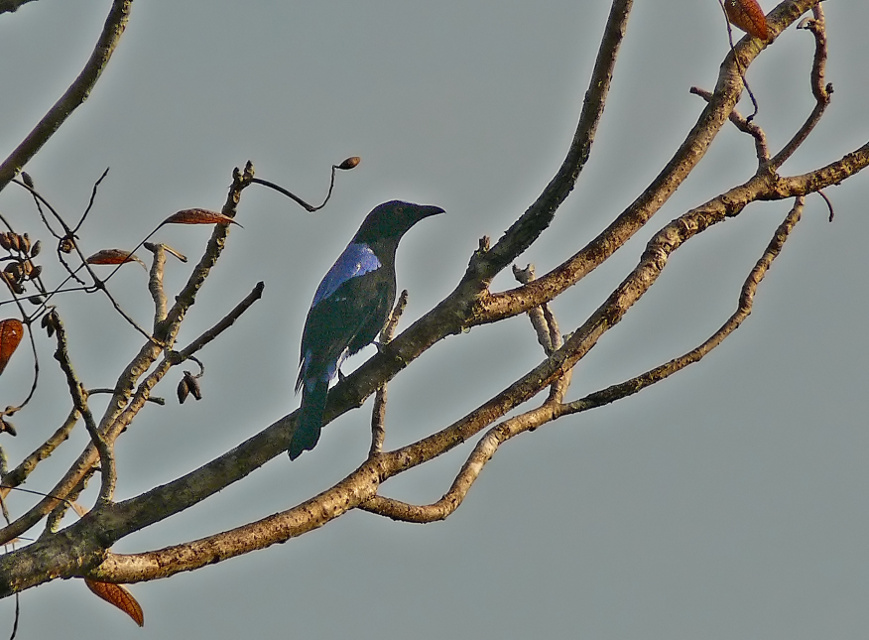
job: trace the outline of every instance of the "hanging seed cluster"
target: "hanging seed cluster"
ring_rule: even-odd
[[[33,259],[39,255],[41,248],[40,240],[32,244],[27,233],[22,235],[11,231],[0,234],[0,248],[6,251],[8,255],[0,258],[0,262],[7,263],[0,273],[0,277],[15,294],[19,295],[24,294],[25,281],[38,279],[42,271],[42,266],[34,264]]]

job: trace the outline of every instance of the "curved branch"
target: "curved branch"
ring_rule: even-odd
[[[630,205],[600,234],[573,256],[549,272],[528,285],[500,293],[482,296],[474,324],[489,323],[524,312],[556,297],[559,293],[572,286],[597,267],[645,225],[672,195],[703,157],[738,102],[744,84],[741,69],[746,69],[764,48],[758,39],[746,38],[729,53],[721,67],[715,90],[695,124],[670,161],[644,192]],[[816,4],[817,0],[795,0],[782,3],[768,18],[772,34],[777,34]]]
[[[559,417],[603,406],[637,393],[651,385],[661,381],[703,358],[736,330],[751,313],[756,290],[774,261],[780,253],[791,232],[799,221],[804,207],[804,197],[797,197],[795,204],[778,228],[763,254],[749,274],[744,283],[740,293],[737,309],[717,331],[699,346],[684,354],[631,379],[590,394],[578,400],[562,405],[559,409]]]
[[[125,583],[167,577],[180,572],[193,570],[203,566],[286,541],[318,528],[341,515],[375,494],[382,474],[381,466],[376,457],[370,459],[350,475],[333,487],[292,509],[266,517],[256,522],[185,544],[169,547],[149,553],[126,555],[108,553],[102,554],[96,548],[88,555],[93,559],[103,559],[99,567],[89,573],[91,578]],[[84,520],[69,529],[72,539],[81,539],[71,530],[76,526],[82,526],[86,532],[94,526],[106,526],[111,528],[122,521],[125,515],[122,511],[115,515],[104,509],[90,525]]]
[[[805,141],[817,125],[830,103],[833,91],[832,84],[825,84],[825,75],[827,56],[827,46],[826,25],[822,7],[820,3],[813,8],[814,19],[808,21],[807,29],[812,33],[815,39],[815,51],[811,74],[811,88],[816,104],[804,123],[792,138],[770,162],[772,168],[779,168],[788,160]]]
[[[83,70],[62,96],[49,110],[29,134],[0,166],[0,191],[6,186],[59,128],[72,112],[86,100],[112,55],[126,27],[130,12],[132,0],[114,0],[97,43]]]
[[[422,524],[446,519],[450,515],[459,507],[484,467],[497,451],[501,444],[519,434],[536,428],[556,418],[555,404],[547,401],[544,405],[509,419],[493,427],[480,439],[463,465],[447,492],[440,500],[428,505],[415,505],[387,497],[376,495],[359,505],[358,509],[400,521]]]

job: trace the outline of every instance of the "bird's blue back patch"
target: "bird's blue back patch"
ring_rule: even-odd
[[[382,266],[374,252],[367,244],[359,243],[350,243],[329,270],[321,282],[317,289],[312,303],[312,307],[316,305],[322,300],[330,296],[345,282],[352,278],[361,276],[367,273],[374,271]]]

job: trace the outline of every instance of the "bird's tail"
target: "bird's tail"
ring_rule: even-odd
[[[295,460],[303,451],[313,449],[318,441],[322,425],[322,419],[325,408],[329,382],[327,376],[323,376],[305,380],[303,386],[303,394],[299,418],[288,449],[288,453],[291,460]]]

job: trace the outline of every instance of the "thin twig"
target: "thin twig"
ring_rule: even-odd
[[[730,114],[729,119],[739,130],[752,136],[755,142],[756,154],[760,165],[766,164],[770,158],[766,135],[762,128],[753,122],[741,115],[739,111],[734,108]],[[712,99],[712,93],[699,87],[691,87],[689,91],[693,94],[699,96],[708,102]]]
[[[718,0],[720,6],[724,15],[726,27],[728,35],[728,40],[731,53],[736,62],[744,87],[751,100],[754,110],[745,120],[750,123],[757,115],[759,111],[759,104],[746,78],[747,69],[743,65],[736,52],[733,39],[733,34],[731,24],[724,4],[725,0]]]
[[[139,325],[120,305],[105,285],[106,279],[100,279],[93,270],[76,242],[72,242],[72,248],[81,259],[81,266],[74,270],[70,268],[62,257],[62,253],[58,247],[57,255],[62,265],[67,269],[69,276],[64,283],[71,277],[82,283],[75,273],[83,268],[88,272],[93,284],[89,286],[85,285],[87,290],[99,290],[103,291],[117,312],[137,331],[150,340],[155,339]],[[49,209],[65,231],[64,238],[74,238],[75,234],[63,218],[45,197],[41,195],[34,187],[22,180],[14,179],[14,183],[26,189],[43,203]],[[110,276],[122,265],[118,265],[110,274]]]
[[[117,390],[110,388],[103,387],[99,388],[91,388],[86,391],[89,397],[94,395],[103,394],[114,394]],[[147,398],[147,402],[149,402],[163,407],[166,403],[165,398],[151,395]]]
[[[371,457],[381,453],[385,438],[385,425],[387,394],[387,384],[383,383],[376,391],[372,410],[371,427],[372,438],[368,456]],[[408,292],[405,288],[401,293],[392,311],[389,319],[380,334],[380,342],[382,346],[388,344],[394,336],[399,320],[405,309],[408,301]]]
[[[827,55],[827,46],[826,25],[823,10],[820,3],[813,7],[814,19],[805,21],[803,28],[811,32],[815,40],[815,51],[813,59],[811,74],[811,90],[815,100],[815,106],[801,127],[774,158],[768,163],[772,169],[778,169],[788,160],[805,141],[820,121],[831,100],[833,89],[832,84],[825,84],[825,75]]]
[[[331,197],[334,188],[336,172],[339,170],[350,170],[359,164],[359,157],[353,157],[345,160],[341,163],[337,165],[332,165],[331,170],[330,184],[326,196],[321,204],[317,205],[312,205],[283,187],[272,182],[255,177],[251,179],[251,183],[255,184],[259,184],[272,189],[288,197],[301,206],[307,211],[311,213],[315,212],[323,208],[327,204]]]
[[[145,248],[153,253],[152,265],[149,274],[148,288],[151,294],[155,309],[154,314],[154,328],[152,331],[156,332],[157,325],[164,321],[167,313],[168,303],[163,284],[163,279],[166,261],[166,253],[162,244],[155,244],[146,242],[144,244]]]
[[[529,310],[528,314],[535,331],[539,344],[543,347],[545,355],[549,356],[563,344],[557,321],[548,303],[544,303],[539,306]],[[561,403],[572,379],[572,369],[569,369],[560,377],[555,380],[550,388],[550,395],[546,402],[555,403]],[[535,280],[534,266],[529,263],[525,269],[520,269],[514,265],[513,270],[514,276],[521,284],[526,285]]]
[[[2,481],[3,485],[0,489],[0,497],[7,495],[10,489],[14,488],[23,483],[41,461],[49,457],[60,444],[67,440],[79,417],[77,410],[73,408],[63,423],[46,441],[20,462],[15,468],[2,475]]]
[[[86,389],[74,372],[68,349],[68,340],[65,328],[62,322],[58,317],[55,327],[57,347],[55,355],[66,378],[71,398],[76,409],[83,419],[85,427],[95,448],[99,454],[101,478],[101,485],[98,500],[103,503],[108,502],[112,499],[117,478],[113,448],[99,430],[88,405]]]
[[[264,282],[260,281],[255,286],[249,294],[241,301],[223,318],[210,328],[195,339],[186,347],[177,353],[177,364],[187,359],[192,358],[193,354],[215,339],[224,331],[233,325],[235,321],[257,301],[261,298],[264,288]]]
[[[95,201],[99,186],[109,172],[108,166],[103,173],[93,185],[91,195],[87,206],[79,221],[72,230],[74,233],[79,230],[84,223],[87,216],[90,212]]]

